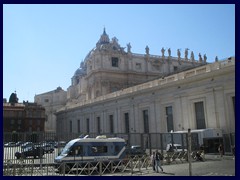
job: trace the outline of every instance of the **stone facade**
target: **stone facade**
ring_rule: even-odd
[[[41,104],[45,109],[46,120],[45,123],[45,132],[56,132],[56,117],[54,113],[59,109],[65,106],[66,104],[67,96],[67,92],[65,91],[60,87],[56,88],[58,89],[52,91],[37,95],[35,95],[34,100],[37,104]]]
[[[3,102],[3,132],[44,132],[45,118],[45,108],[35,103],[26,102],[20,103],[9,103],[5,102],[4,104]]]
[[[57,132],[67,133],[71,132],[76,133],[94,133],[98,134],[113,133],[165,133],[171,130],[176,131],[186,130],[189,128],[193,129],[216,128],[222,129],[224,133],[231,133],[235,132],[235,58],[233,57],[226,60],[213,63],[171,75],[117,91],[106,95],[100,96],[94,99],[90,99],[83,102],[69,104],[57,111]]]
[[[170,47],[168,50],[168,55],[164,54],[166,49],[161,48],[161,55],[152,55],[150,49],[147,45],[145,54],[138,54],[131,52],[131,45],[127,43],[127,50],[119,45],[118,40],[115,36],[111,41],[104,28],[103,33],[93,49],[87,55],[84,60],[80,63],[80,67],[76,70],[71,80],[71,84],[66,91],[61,90],[61,95],[57,92],[53,91],[35,96],[35,101],[44,106],[46,110],[48,118],[46,125],[46,130],[61,132],[90,132],[95,133],[118,132],[124,132],[126,129],[124,116],[129,119],[129,132],[142,132],[144,128],[142,121],[142,110],[148,118],[149,132],[166,132],[165,114],[164,110],[165,106],[169,106],[174,116],[174,130],[181,130],[196,126],[193,119],[194,115],[193,112],[183,110],[182,107],[193,110],[193,106],[189,107],[189,102],[195,102],[194,98],[200,97],[206,109],[206,96],[196,95],[202,92],[198,89],[205,88],[209,84],[208,80],[204,81],[198,79],[196,75],[206,72],[205,69],[216,65],[208,65],[206,61],[206,57],[195,61],[193,52],[191,52],[191,57],[188,57],[188,48],[185,49],[185,55],[182,59],[180,50],[178,48],[178,57],[172,57]],[[45,103],[46,96],[55,97],[62,97],[61,99],[53,98],[52,102]],[[219,96],[220,89],[213,87],[215,96]],[[211,114],[206,114],[207,121],[215,116]],[[196,82],[189,81],[188,77],[196,77]],[[209,122],[206,127],[215,126]],[[151,90],[152,85],[156,90]],[[112,122],[109,124],[109,116]],[[217,115],[218,120],[221,113]],[[225,88],[225,84],[220,86]],[[211,107],[216,107],[212,103]],[[187,98],[193,98],[191,101]],[[217,127],[220,127],[219,122]]]
[[[75,103],[95,98],[104,95],[139,84],[164,76],[191,68],[200,66],[207,63],[206,62],[192,61],[186,57],[184,58],[178,57],[172,57],[171,55],[165,56],[152,55],[149,53],[150,49],[147,45],[146,50],[146,54],[137,54],[131,52],[131,45],[127,43],[127,53],[124,49],[126,48],[120,46],[116,37],[115,37],[110,41],[109,37],[104,29],[103,33],[93,49],[89,52],[84,60],[74,74],[71,85],[67,91],[67,97],[68,103]]]

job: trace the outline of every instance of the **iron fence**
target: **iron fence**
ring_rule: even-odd
[[[4,133],[3,140],[4,143],[13,142],[12,144],[7,145],[3,147],[4,152],[3,156],[4,168],[4,174],[21,174],[22,171],[27,173],[31,175],[31,172],[36,171],[34,174],[39,174],[43,171],[44,174],[47,174],[51,172],[44,172],[47,170],[53,170],[54,159],[62,150],[63,146],[56,146],[53,151],[48,153],[44,154],[43,158],[27,158],[23,160],[16,159],[15,152],[22,152],[21,146],[14,146],[15,142],[32,142],[35,144],[42,142],[53,142],[57,143],[62,141],[67,142],[80,136],[76,133],[63,134],[51,133],[18,133],[14,132],[12,133]],[[129,147],[133,145],[139,145],[146,150],[146,155],[150,156],[151,153],[157,149],[166,155],[165,162],[180,162],[186,160],[186,152],[188,145],[188,141],[187,134],[167,133],[139,133],[123,134],[119,133],[117,134],[106,134],[107,137],[120,137],[126,139],[126,145]],[[217,143],[223,143],[225,152],[225,154],[232,154],[232,146],[235,145],[235,132],[230,134],[223,134],[223,138],[213,142],[213,153],[217,153]],[[166,148],[169,143],[172,144],[179,144],[182,148],[183,151],[173,154],[166,153]],[[191,148],[193,152],[198,151],[201,145],[198,139],[198,135],[193,133],[192,136],[192,141]],[[211,152],[211,142],[205,150],[206,153]],[[89,134],[89,137],[95,137],[100,134]],[[106,166],[108,167],[112,165],[106,164],[102,164],[104,168]],[[132,163],[129,160],[128,163]],[[22,166],[25,169],[21,169]],[[104,172],[108,170],[103,170]]]
[[[130,156],[118,161],[103,161],[101,160],[92,162],[88,162],[82,163],[81,161],[73,162],[65,162],[60,164],[48,163],[44,162],[40,163],[40,162],[34,159],[10,159],[4,161],[3,174],[5,176],[71,176],[100,175],[98,176],[113,174],[127,174],[132,175],[136,173],[141,172],[145,170],[152,170],[152,163],[151,159],[149,155],[145,155],[141,156]],[[162,159],[162,164],[178,163],[182,163],[187,162],[187,152],[179,152],[177,153],[165,153],[163,161]],[[194,152],[191,157],[194,159]]]
[[[15,132],[11,133],[4,133],[3,139],[5,144],[6,142],[14,142],[8,146],[4,146],[3,161],[4,165],[3,169],[4,175],[27,175],[32,176],[41,175],[89,175],[93,174],[102,175],[106,173],[116,173],[114,172],[133,173],[139,171],[143,168],[148,168],[151,166],[150,159],[150,154],[157,149],[161,151],[164,155],[164,163],[182,163],[187,161],[187,151],[182,151],[173,153],[169,152],[166,152],[166,147],[169,143],[181,145],[183,150],[187,149],[188,145],[188,141],[187,134],[163,133],[151,133],[145,134],[141,133],[127,134],[106,134],[107,137],[120,137],[125,139],[128,146],[139,145],[144,149],[146,149],[146,156],[129,158],[121,160],[117,163],[112,161],[106,162],[99,161],[96,165],[90,162],[84,165],[78,162],[74,162],[73,166],[68,171],[63,171],[68,167],[64,163],[60,166],[56,168],[54,163],[54,159],[61,151],[63,147],[56,146],[52,152],[46,153],[43,157],[20,159],[15,158],[15,152],[21,152],[21,147],[13,144],[17,142],[32,142],[35,144],[42,142],[59,142],[63,141],[67,142],[72,139],[79,137],[79,134],[73,133],[66,134],[46,133],[18,133]],[[232,150],[231,146],[235,145],[235,133],[224,134],[222,140],[220,139],[224,145],[225,152],[230,154]],[[197,150],[199,150],[200,146],[197,135],[192,133],[192,158],[194,158]],[[89,134],[89,137],[95,137],[100,134]]]
[[[188,145],[187,133],[127,133],[129,134],[121,133],[116,133],[114,134],[104,134],[108,137],[120,137],[126,140],[127,146],[138,145],[147,150],[151,152],[153,148],[154,149],[158,149],[162,151],[166,150],[166,147],[169,143],[182,145],[182,149],[187,149]],[[56,133],[39,133],[35,132],[31,133],[20,133],[14,132],[12,133],[4,133],[3,139],[4,143],[11,142],[20,142],[18,141],[27,142],[37,143],[44,142],[67,142],[71,140],[80,136],[80,133],[66,133],[62,134]],[[231,148],[235,143],[235,133],[231,133],[229,134],[223,134],[223,137],[218,140],[215,144],[223,143],[225,152],[231,153]],[[199,149],[202,144],[200,143],[198,138],[198,134],[192,133],[192,149],[195,150]],[[95,137],[100,134],[90,133],[88,137]],[[216,147],[214,151],[217,153]]]

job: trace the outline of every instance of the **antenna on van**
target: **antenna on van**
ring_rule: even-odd
[[[87,135],[82,138],[85,139],[89,137],[89,135]]]

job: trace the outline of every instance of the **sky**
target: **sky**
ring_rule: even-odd
[[[9,99],[11,93],[16,92],[20,102],[27,101],[34,102],[34,96],[40,94],[54,90],[59,86],[66,90],[71,84],[71,79],[75,72],[90,50],[94,48],[102,33],[105,26],[105,29],[111,40],[115,36],[122,47],[127,47],[126,44],[131,43],[133,53],[137,53],[144,54],[147,44],[151,55],[161,55],[161,48],[171,48],[172,56],[177,56],[177,49],[181,50],[182,58],[186,47],[193,51],[196,59],[199,53],[207,55],[207,62],[214,62],[216,55],[219,60],[235,55],[235,4],[229,4],[143,4],[110,5],[104,4],[90,5],[84,4],[45,4],[3,4],[3,98]]]

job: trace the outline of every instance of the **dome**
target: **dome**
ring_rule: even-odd
[[[95,49],[94,47],[93,49],[89,51],[89,52],[86,56],[84,60],[85,61],[94,53]]]
[[[74,76],[81,76],[86,74],[87,73],[83,70],[85,69],[79,68],[75,71]]]

